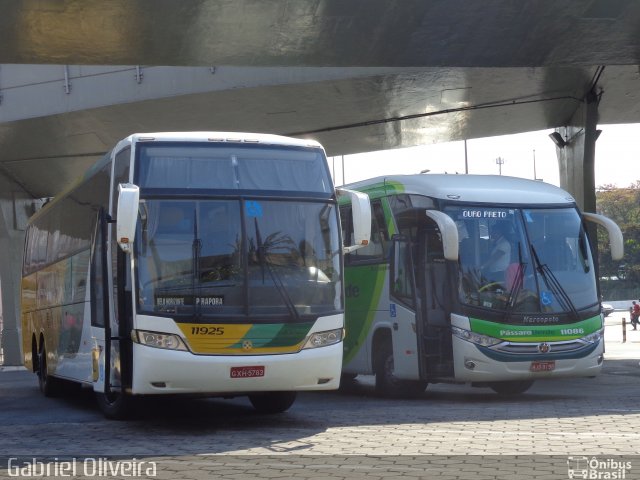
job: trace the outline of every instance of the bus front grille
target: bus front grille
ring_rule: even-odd
[[[578,351],[590,345],[582,340],[570,340],[572,341],[560,342],[548,342],[526,343],[520,343],[504,342],[493,347],[491,349],[502,353],[522,355],[565,353]]]

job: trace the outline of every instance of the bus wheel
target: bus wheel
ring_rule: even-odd
[[[490,388],[494,390],[497,394],[502,395],[516,395],[521,394],[528,390],[532,386],[534,382],[533,380],[524,380],[520,381],[514,381],[496,382],[491,384]]]
[[[124,420],[130,416],[133,400],[129,395],[119,392],[113,391],[108,393],[100,392],[95,392],[97,402],[100,409],[106,418],[116,420]]]
[[[393,398],[417,396],[424,392],[427,386],[427,382],[420,380],[402,380],[395,377],[394,372],[394,363],[392,346],[390,342],[386,341],[381,344],[376,358],[375,387],[377,392],[384,396]]]
[[[53,397],[59,394],[60,390],[60,385],[59,380],[53,377],[48,374],[46,349],[43,344],[37,356],[38,364],[37,371],[39,388],[45,397]]]
[[[249,395],[249,399],[254,408],[260,413],[267,414],[272,414],[281,413],[289,409],[296,399],[296,392],[267,392],[269,393],[264,393]]]

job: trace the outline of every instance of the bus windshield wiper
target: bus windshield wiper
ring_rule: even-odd
[[[524,274],[527,264],[523,260],[521,243],[518,241],[518,268],[513,279],[511,280],[510,291],[506,305],[504,320],[505,322],[510,317],[520,292],[523,286]]]
[[[192,245],[193,274],[192,277],[192,292],[194,314],[197,318],[200,317],[200,309],[198,301],[196,299],[196,284],[200,284],[200,258],[202,246],[202,242],[199,238],[198,226],[197,211],[198,210],[194,209],[194,237]]]
[[[590,268],[589,259],[587,250],[586,237],[586,232],[581,224],[578,241],[578,245],[580,252],[583,269],[585,273],[589,272]]]
[[[143,256],[147,256],[146,255],[148,244],[148,208],[145,200],[141,200],[139,206],[139,214],[141,222],[141,232],[142,238],[140,243],[139,241],[139,245],[141,245],[141,252]]]
[[[579,315],[571,299],[564,289],[551,269],[546,264],[542,264],[535,248],[532,244],[531,246],[531,250],[533,254],[534,261],[536,265],[536,269],[540,274],[547,286],[556,297],[561,307],[564,311],[570,311],[574,316],[576,320],[579,320]]]
[[[273,267],[273,266],[266,258],[266,252],[268,248],[263,242],[261,236],[257,220],[258,218],[254,219],[258,252],[258,256],[263,274],[263,282],[264,280],[264,270],[265,266],[277,290],[290,313],[295,320],[300,320],[300,315],[277,271]]]

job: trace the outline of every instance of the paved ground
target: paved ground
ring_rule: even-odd
[[[421,399],[389,400],[374,397],[371,378],[360,379],[344,392],[303,394],[286,414],[265,417],[254,413],[247,400],[164,400],[145,404],[136,421],[118,422],[104,420],[89,394],[48,400],[38,394],[36,377],[22,370],[4,369],[0,375],[0,478],[57,478],[69,471],[77,478],[144,478],[148,477],[196,479],[295,478],[472,478],[476,480],[499,478],[640,478],[640,331],[627,330],[627,342],[622,344],[622,313],[614,313],[606,322],[606,361],[603,374],[596,378],[539,382],[526,394],[516,398],[500,398],[489,390],[453,385],[430,385]]]

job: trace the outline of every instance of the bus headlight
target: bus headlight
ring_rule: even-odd
[[[593,333],[582,338],[582,340],[583,340],[590,343],[596,343],[600,341],[603,337],[604,331],[605,330],[601,329]]]
[[[187,351],[187,348],[182,340],[179,336],[172,334],[137,330],[134,331],[132,336],[134,341],[143,345],[159,348],[174,350],[178,350]]]
[[[343,328],[339,329],[331,330],[328,331],[318,332],[311,334],[305,345],[303,349],[315,348],[327,346],[339,343],[343,338]]]
[[[456,327],[453,326],[451,327],[453,335],[466,341],[468,341],[477,345],[488,347],[501,343],[503,340],[496,338],[480,334]]]

